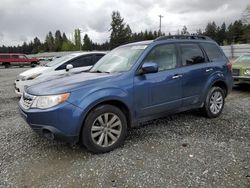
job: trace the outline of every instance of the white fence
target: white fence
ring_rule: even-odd
[[[235,58],[247,53],[250,54],[250,44],[238,44],[238,45],[222,46],[221,47],[228,58]]]

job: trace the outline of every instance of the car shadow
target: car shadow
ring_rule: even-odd
[[[240,84],[238,85],[234,85],[233,88],[234,91],[246,92],[250,92],[250,84]]]

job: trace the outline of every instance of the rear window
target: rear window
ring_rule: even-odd
[[[203,53],[199,46],[196,44],[180,44],[180,47],[182,55],[182,60],[183,66],[186,66],[198,64],[205,63],[205,59],[203,55]]]
[[[210,62],[214,62],[219,61],[226,60],[225,56],[224,55],[218,47],[217,45],[210,43],[201,43],[202,48],[204,49],[208,57]]]

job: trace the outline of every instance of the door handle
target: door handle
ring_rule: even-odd
[[[184,75],[178,74],[175,75],[171,77],[174,79],[177,79],[182,77]]]
[[[210,69],[206,69],[206,72],[210,72],[213,71],[213,68],[208,68]]]

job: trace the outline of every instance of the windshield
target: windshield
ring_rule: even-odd
[[[117,48],[113,50],[106,55],[97,62],[90,71],[91,72],[98,72],[102,73],[103,72],[110,73],[121,72],[125,72],[129,70],[134,64],[144,50],[147,46],[145,45],[135,45],[133,46],[128,46]]]
[[[47,63],[47,64],[44,65],[48,67],[52,67],[58,65],[59,65],[63,62],[65,62],[73,58],[74,57],[76,56],[72,54],[69,55],[66,55],[59,58],[57,58],[53,60],[52,61]]]
[[[239,63],[250,63],[250,55],[245,55],[240,57],[234,62]]]

